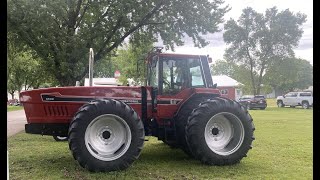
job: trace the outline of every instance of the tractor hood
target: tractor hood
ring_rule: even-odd
[[[124,100],[127,98],[141,100],[141,87],[116,86],[112,87],[99,87],[95,86],[93,87],[68,87],[48,88],[25,91],[20,93],[20,101],[23,103],[31,103],[54,102],[63,102],[67,103],[70,102],[74,103],[79,102],[79,103],[88,102],[95,99],[102,99],[106,97],[111,97],[114,99]]]
[[[20,101],[24,107],[28,123],[69,123],[74,115],[82,105],[91,101],[99,99],[111,98],[130,104],[140,115],[141,107],[142,89],[140,86],[136,87],[122,86],[98,87],[100,86],[89,87],[85,87],[81,86],[79,87],[65,87],[49,88],[24,91],[20,93]],[[147,99],[151,102],[151,88],[146,87],[147,93]]]

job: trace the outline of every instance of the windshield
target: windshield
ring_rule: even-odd
[[[201,66],[200,59],[196,58],[178,58],[168,57],[164,57],[162,58],[163,68],[163,94],[175,94],[185,88],[194,87],[205,87],[204,81],[201,70]]]

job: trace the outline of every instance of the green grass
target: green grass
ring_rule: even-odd
[[[266,99],[267,103],[267,106],[270,107],[277,107],[276,99]]]
[[[239,164],[230,166],[209,166],[201,164],[199,161],[188,158],[183,152],[178,149],[171,149],[160,141],[152,137],[146,137],[150,139],[145,143],[144,148],[140,157],[130,168],[124,171],[105,173],[91,173],[80,167],[73,158],[68,148],[67,142],[55,142],[52,137],[48,136],[32,135],[21,133],[9,138],[8,142],[9,154],[10,179],[116,179],[220,179],[308,179],[312,179],[313,168],[313,163],[312,159],[313,155],[312,147],[313,139],[312,109],[305,110],[300,109],[268,107],[266,110],[250,110],[250,113],[253,117],[256,129],[255,134],[256,139],[253,144],[253,149],[249,151],[248,156],[242,160]]]
[[[23,106],[7,106],[7,112],[19,110],[22,110],[23,108]]]

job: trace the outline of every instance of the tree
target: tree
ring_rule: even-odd
[[[250,69],[244,65],[237,65],[237,64],[233,62],[229,62],[224,60],[219,60],[217,61],[211,65],[212,75],[226,75],[245,85],[242,88],[243,92],[247,94],[253,94],[251,83],[251,76]],[[257,74],[255,72],[254,74],[255,80],[259,79],[258,78]]]
[[[116,67],[116,68],[122,72],[121,76],[120,77],[120,81],[124,84],[128,83],[126,80],[130,78],[133,79],[135,83],[141,85],[145,83],[146,77],[147,66],[145,61],[148,54],[152,49],[154,45],[150,42],[145,41],[145,43],[139,44],[139,45],[132,42],[128,44],[128,45],[127,49],[121,50],[118,51],[118,56],[114,58],[114,62],[117,62]]]
[[[302,90],[307,88],[313,84],[313,66],[307,61],[302,59],[294,58],[287,58],[282,61],[272,64],[272,66],[266,71],[265,78],[266,83],[276,89],[279,90],[287,92],[288,91],[292,91],[296,89],[298,89]]]
[[[7,38],[7,49],[8,47],[7,56],[7,89],[13,99],[14,93],[16,91],[20,92],[24,85],[24,90],[28,90],[30,87],[34,88],[38,88],[42,84],[46,82],[54,82],[54,78],[51,77],[44,69],[39,58],[35,56],[32,50],[22,43],[18,41],[16,34],[8,33]]]
[[[20,39],[33,49],[45,64],[46,70],[53,74],[62,86],[68,85],[72,85],[78,80],[82,79],[88,73],[88,56],[89,48],[93,48],[95,52],[95,62],[99,63],[106,55],[110,55],[117,47],[122,45],[123,41],[127,38],[133,39],[137,36],[146,36],[154,41],[160,36],[167,48],[173,49],[175,45],[183,45],[182,38],[187,35],[192,38],[195,45],[200,48],[208,44],[201,35],[208,33],[213,33],[218,31],[218,24],[222,22],[224,14],[229,10],[228,6],[222,7],[224,2],[220,0],[174,0],[170,1],[164,0],[143,0],[137,1],[115,0],[59,0],[51,1],[29,0],[8,0],[8,29],[18,34]]]
[[[252,8],[248,7],[243,10],[243,12],[238,21],[231,19],[224,25],[225,31],[223,35],[224,40],[229,46],[225,52],[225,56],[226,60],[238,63],[243,64],[250,68],[251,76],[251,82],[254,94],[260,94],[261,86],[263,82],[263,76],[265,72],[269,67],[273,60],[279,60],[290,57],[294,57],[293,48],[297,46],[303,32],[301,25],[306,21],[306,15],[299,13],[294,14],[287,9],[278,13],[277,7],[267,9],[264,15],[253,10]],[[258,73],[258,79],[255,81],[254,73]]]
[[[224,61],[226,60],[218,60],[213,64],[211,65],[212,75],[226,75],[231,77],[232,76],[233,76],[236,69],[236,65],[237,66],[235,63]]]

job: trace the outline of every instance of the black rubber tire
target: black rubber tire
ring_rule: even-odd
[[[195,98],[190,100],[183,105],[179,112],[175,117],[176,134],[176,138],[177,144],[172,147],[178,147],[184,151],[188,156],[194,158],[189,148],[188,144],[186,140],[186,135],[185,131],[188,120],[189,117],[193,110],[199,106],[201,102],[206,101],[204,100],[210,99],[207,97],[197,97]]]
[[[280,107],[284,107],[285,106],[282,100],[278,100],[277,102],[277,106]]]
[[[234,101],[224,98],[219,97],[202,103],[198,108],[193,111],[189,119],[186,129],[186,133],[187,141],[192,152],[194,156],[204,164],[213,165],[229,165],[237,163],[244,157],[246,157],[247,152],[252,148],[252,141],[255,139],[253,133],[255,129],[252,118],[246,109],[238,103]],[[220,155],[212,151],[208,146],[205,140],[204,133],[205,127],[210,118],[221,112],[227,112],[232,114],[239,118],[244,128],[244,136],[243,141],[238,150],[228,155]]]
[[[68,141],[68,137],[57,136],[53,136],[54,140],[59,142],[62,141]]]
[[[266,108],[265,106],[264,108],[260,108],[261,110],[265,110]]]
[[[251,105],[248,103],[246,106],[247,110],[252,110]]]
[[[307,101],[303,101],[302,104],[302,108],[305,109],[309,109],[310,107],[309,103]],[[306,106],[303,105],[307,104],[306,105]]]
[[[69,147],[75,160],[77,160],[80,165],[81,166],[92,172],[107,172],[112,171],[123,170],[129,167],[139,156],[143,147],[145,134],[143,124],[136,112],[129,106],[122,102],[115,100],[107,99],[109,100],[100,100],[96,101],[83,105],[75,115],[70,125],[68,134],[69,138]],[[120,157],[114,160],[110,161],[106,161],[100,160],[91,155],[87,148],[85,144],[85,135],[86,129],[89,124],[93,120],[97,117],[104,114],[112,114],[116,115],[120,117],[126,122],[130,129],[131,133],[131,142],[129,147],[127,151]]]

